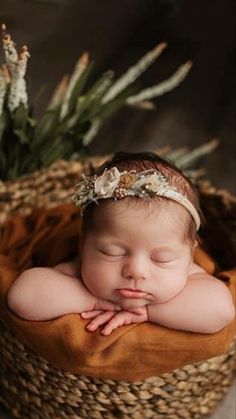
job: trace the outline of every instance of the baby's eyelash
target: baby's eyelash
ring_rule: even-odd
[[[125,255],[123,254],[113,254],[106,252],[102,250],[100,250],[101,253],[107,256],[116,257],[120,257]]]
[[[173,260],[159,260],[154,258],[150,258],[153,259],[151,260],[157,263],[167,263],[174,262],[174,258]]]

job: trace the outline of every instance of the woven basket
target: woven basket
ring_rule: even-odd
[[[4,323],[0,321],[0,355],[1,359],[0,380],[0,401],[17,417],[24,419],[39,419],[120,418],[142,419],[147,418],[199,418],[210,413],[227,392],[234,376],[235,368],[235,346],[233,342],[226,354],[201,362],[185,366],[165,374],[133,383],[108,379],[100,379],[75,375],[56,368],[24,346],[13,334]],[[0,224],[4,223],[9,213],[30,214],[35,207],[51,207],[68,200],[82,172],[90,173],[108,157],[93,158],[78,162],[57,161],[49,170],[43,170],[14,182],[0,183]],[[198,184],[202,206],[207,222],[206,227],[203,232],[211,253],[223,270],[234,267],[236,255],[235,231],[236,199],[226,191],[218,191],[206,181]]]

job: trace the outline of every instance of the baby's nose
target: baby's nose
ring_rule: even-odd
[[[125,278],[136,279],[143,279],[147,278],[147,268],[144,262],[140,260],[135,259],[131,259],[127,261],[123,267],[122,273]]]

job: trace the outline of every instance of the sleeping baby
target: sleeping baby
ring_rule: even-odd
[[[148,321],[171,328],[199,333],[216,333],[232,321],[235,315],[235,310],[230,292],[223,282],[207,273],[193,261],[194,250],[199,241],[197,233],[203,218],[199,207],[198,196],[194,187],[181,171],[172,164],[153,153],[116,153],[113,158],[102,165],[93,176],[84,176],[77,185],[73,200],[80,208],[82,215],[82,227],[79,256],[75,260],[62,263],[52,268],[44,267],[37,267],[29,269],[20,274],[9,290],[7,300],[9,308],[20,317],[29,320],[40,321],[52,319],[70,313],[80,313],[82,318],[88,320],[87,330],[92,332],[101,327],[101,334],[108,335],[119,326]]]

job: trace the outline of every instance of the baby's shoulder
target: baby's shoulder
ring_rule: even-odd
[[[191,275],[197,273],[206,273],[206,271],[199,265],[195,263],[192,263],[192,265],[190,269],[189,275]]]
[[[72,260],[67,262],[63,262],[55,266],[54,265],[54,269],[58,270],[63,273],[67,275],[75,277],[79,277],[79,259],[77,256],[76,258]]]

